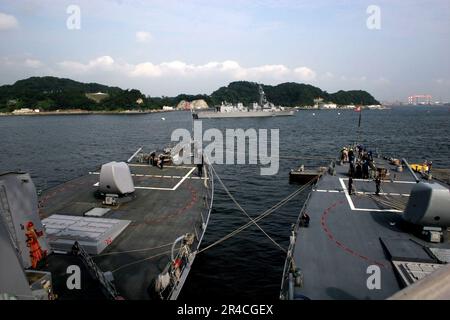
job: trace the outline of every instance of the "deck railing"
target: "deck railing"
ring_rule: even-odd
[[[301,209],[296,222],[292,227],[292,232],[290,237],[290,241],[287,252],[287,255],[283,269],[283,273],[282,278],[280,292],[280,300],[289,300],[293,299],[293,293],[290,287],[293,281],[292,276],[292,270],[294,258],[293,254],[295,248],[296,238],[300,224],[300,220],[302,216],[306,211],[307,205],[309,202],[311,195],[311,191],[310,191]]]
[[[206,155],[204,155],[204,180],[205,187],[202,196],[204,202],[200,213],[201,217],[200,231],[197,227],[199,221],[195,221],[193,226],[195,234],[196,241],[193,243],[191,248],[185,248],[181,247],[176,256],[170,263],[168,270],[171,277],[171,282],[168,288],[164,289],[169,293],[164,298],[172,300],[177,298],[190,270],[191,265],[200,246],[208,224],[212,208],[214,197],[214,180],[212,164],[211,165]],[[180,267],[178,273],[174,266],[174,262],[179,260],[183,262]]]

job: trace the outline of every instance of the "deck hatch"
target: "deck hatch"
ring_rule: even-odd
[[[438,260],[445,263],[450,263],[450,249],[442,248],[429,248],[429,249]]]
[[[101,217],[103,216],[111,210],[108,208],[94,208],[84,213],[84,216],[93,217]]]

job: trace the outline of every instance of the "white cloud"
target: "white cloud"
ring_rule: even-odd
[[[326,72],[323,76],[324,79],[326,79],[330,80],[334,78],[335,77],[333,73],[329,72]]]
[[[256,78],[256,79],[260,77],[265,76],[271,77],[279,79],[285,78],[289,78],[291,71],[290,69],[283,65],[263,65],[258,67],[250,68],[246,70],[247,74],[250,78]]]
[[[314,80],[316,77],[316,72],[309,68],[305,67],[299,67],[294,69],[295,74],[302,80]]]
[[[316,71],[304,66],[295,68],[290,68],[281,64],[269,64],[247,67],[242,66],[235,60],[211,61],[204,64],[191,64],[178,60],[155,63],[147,61],[132,64],[125,61],[113,59],[110,55],[105,55],[86,62],[74,61],[68,60],[57,63],[55,73],[60,76],[69,77],[75,77],[82,76],[86,79],[102,79],[106,77],[109,79],[120,79],[120,82],[136,83],[141,82],[145,79],[156,81],[169,83],[180,82],[188,83],[191,87],[210,85],[215,81],[217,83],[225,83],[230,81],[243,80],[261,82],[269,84],[275,84],[290,81],[301,81],[310,82],[316,79]],[[38,68],[42,64],[37,60],[28,59],[27,66]]]
[[[380,77],[376,80],[375,81],[376,84],[383,85],[390,85],[391,81],[390,83],[390,80],[382,76]]]
[[[214,75],[223,75],[235,80],[259,80],[263,78],[273,78],[279,80],[301,79],[302,80],[314,80],[316,73],[312,70],[305,67],[300,67],[292,70],[283,65],[265,65],[246,68],[241,66],[237,61],[227,60],[222,62],[211,62],[201,65],[188,64],[181,61],[164,62],[159,64],[154,64],[150,62],[140,63],[132,67],[132,69],[127,75],[134,77],[148,77],[152,78],[157,77],[173,76],[196,77],[208,77]]]
[[[358,87],[365,83],[380,86],[386,86],[390,85],[389,79],[382,77],[373,79],[366,76],[353,76],[337,75],[330,72],[325,72],[318,77],[316,71],[306,66],[291,68],[281,64],[268,64],[250,67],[246,67],[233,60],[211,61],[204,64],[191,64],[178,60],[155,63],[147,61],[133,64],[120,60],[116,60],[108,55],[104,55],[86,62],[66,60],[56,64],[56,68],[46,67],[40,60],[29,58],[18,61],[6,58],[0,59],[0,64],[5,66],[22,65],[40,71],[44,66],[48,70],[54,70],[56,75],[65,77],[84,76],[88,79],[120,79],[119,82],[127,81],[137,83],[141,82],[145,79],[167,84],[176,82],[187,83],[194,88],[200,86],[199,91],[213,82],[221,84],[228,81],[243,80],[261,82],[268,84],[276,84],[289,81],[313,83],[319,80],[340,80],[341,85],[346,82],[345,87]],[[436,79],[435,83],[443,85],[449,83],[444,79]]]
[[[357,84],[359,84],[363,82],[370,81],[382,82],[382,79],[384,81],[387,79],[381,78],[380,78],[376,80],[371,79],[364,75],[360,76],[351,76],[341,75],[339,78],[340,81]],[[324,77],[326,80],[326,78],[331,79],[335,77],[333,75],[329,77],[328,77],[326,73]]]
[[[43,64],[40,60],[27,58],[24,62],[25,65],[30,68],[39,68],[43,66]]]
[[[450,80],[441,78],[437,79],[436,78],[435,82],[437,85],[444,86],[450,86]]]
[[[136,33],[136,41],[140,43],[148,43],[152,38],[152,37],[151,33],[144,31],[139,31],[137,32]]]
[[[130,76],[135,77],[158,77],[162,75],[162,72],[160,67],[153,64],[154,63],[147,62],[143,63],[137,64],[129,74]]]
[[[115,67],[115,62],[113,58],[109,56],[102,56],[90,61],[86,65],[80,62],[74,61],[64,61],[57,64],[63,71],[71,73],[79,74],[86,73],[98,70],[103,71],[112,71]]]
[[[0,12],[0,31],[8,30],[17,28],[18,26],[19,25],[17,20],[14,16],[10,15]]]
[[[11,67],[16,68],[26,66],[24,67],[36,69],[44,67],[44,65],[40,60],[31,58],[21,57],[0,57],[0,66],[5,67]]]
[[[9,66],[15,65],[14,64],[14,63],[11,58],[7,57],[0,57],[0,65],[4,67]]]

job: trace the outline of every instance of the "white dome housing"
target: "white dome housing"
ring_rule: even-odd
[[[99,191],[105,194],[112,194],[123,195],[131,193],[135,191],[134,185],[129,167],[125,162],[112,162],[102,165],[100,174]]]
[[[446,227],[450,226],[450,193],[448,189],[437,183],[417,183],[413,188],[405,211],[403,217],[407,221],[416,224],[426,226],[433,226]]]

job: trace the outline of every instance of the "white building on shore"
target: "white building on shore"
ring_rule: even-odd
[[[17,109],[12,112],[14,114],[26,114],[32,113],[36,112],[32,109],[28,108],[20,108],[22,109]]]
[[[325,103],[321,105],[318,107],[321,109],[337,109],[337,104],[333,103]]]

